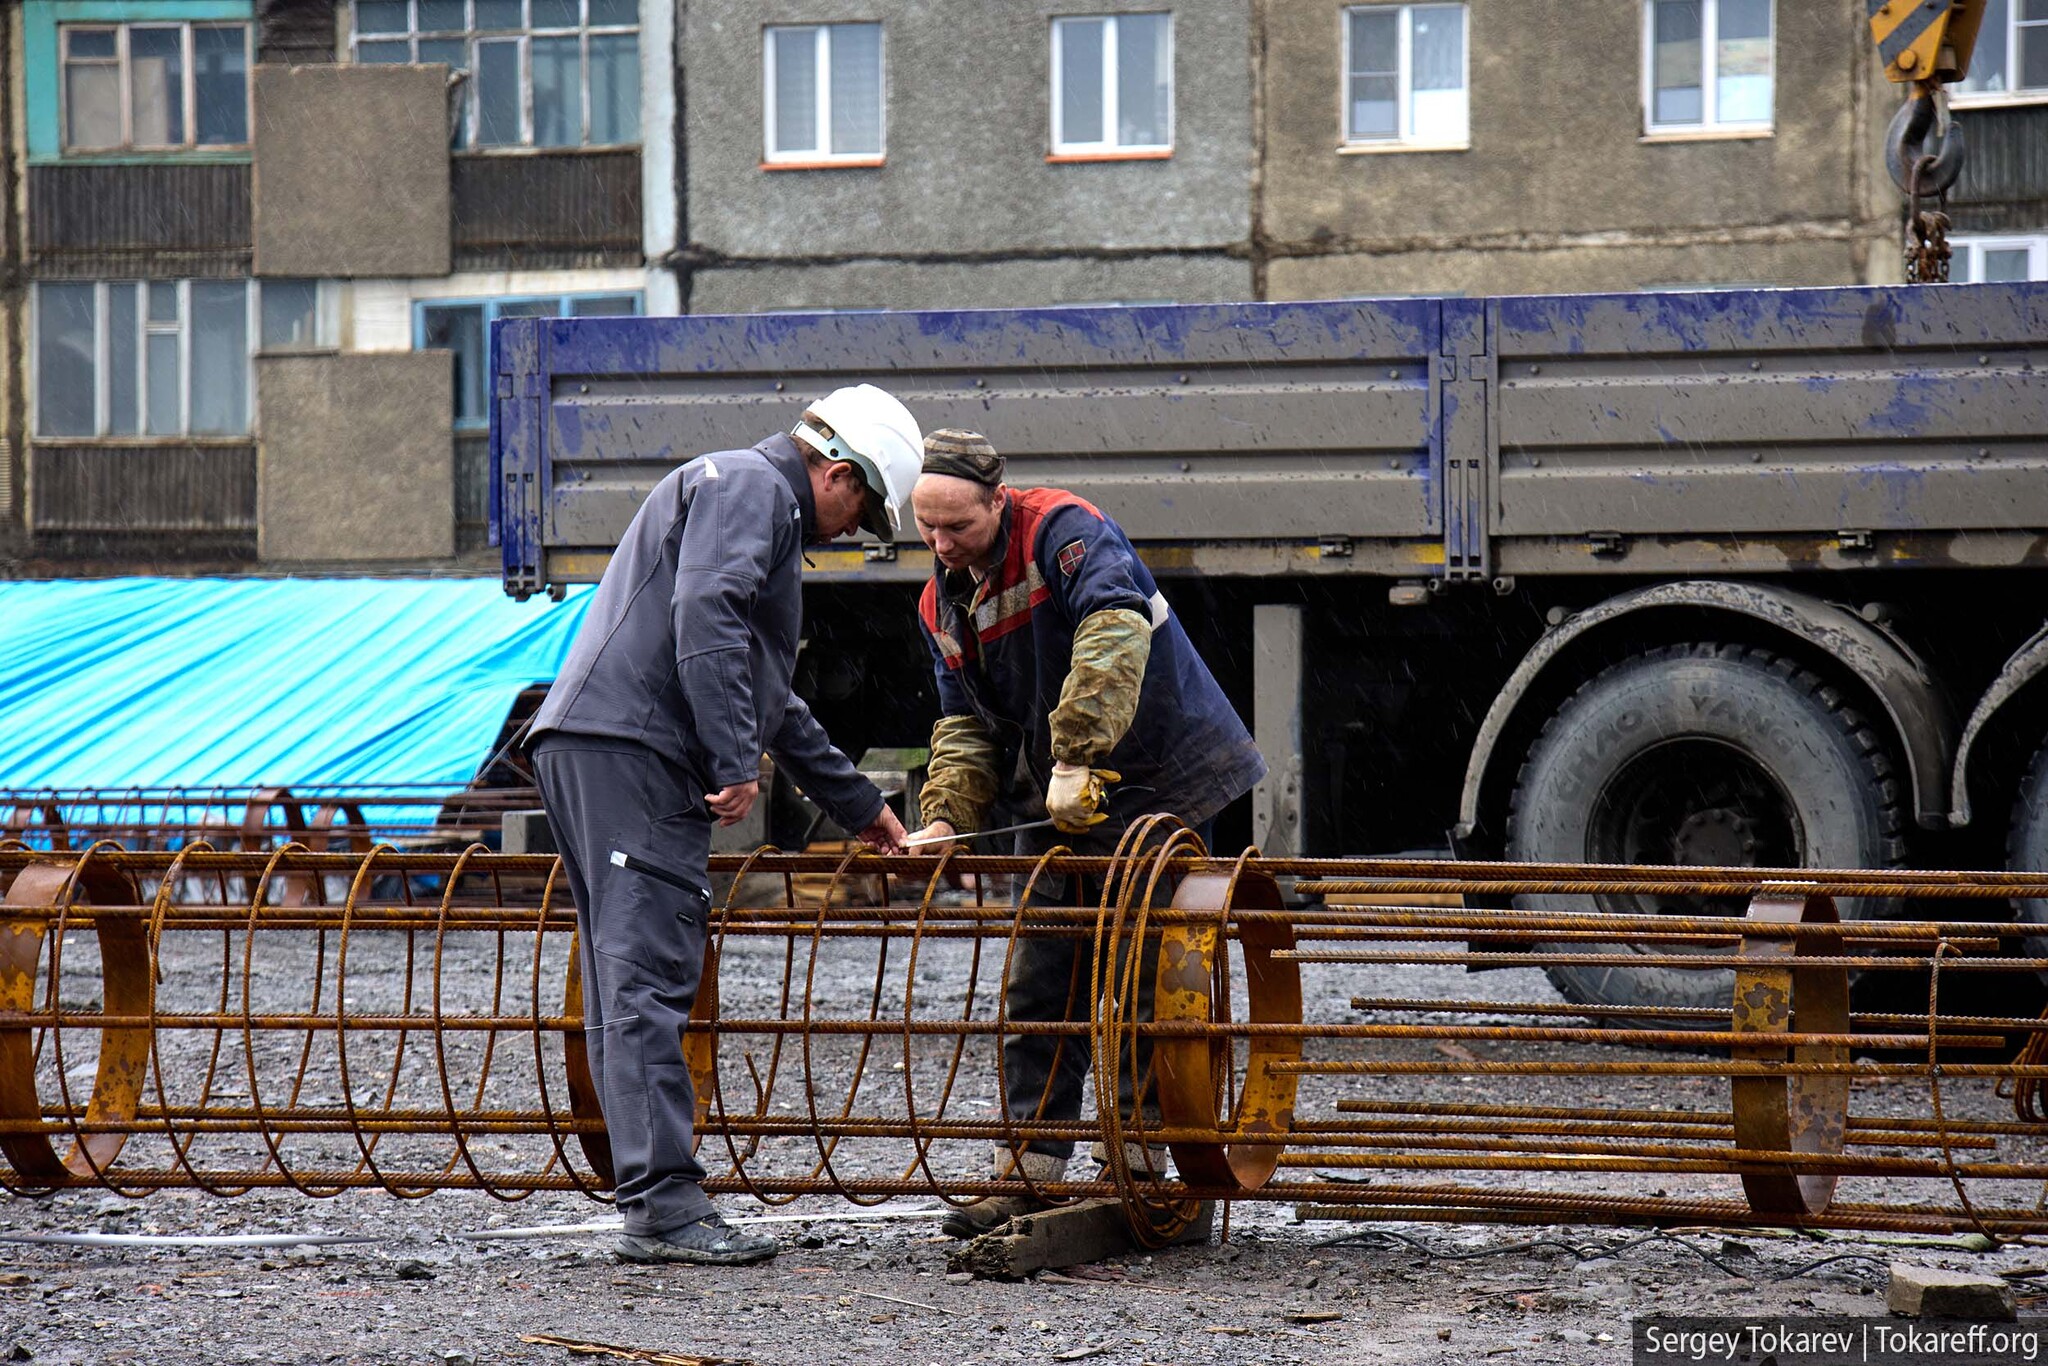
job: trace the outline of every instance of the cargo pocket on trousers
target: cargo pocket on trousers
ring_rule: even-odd
[[[682,891],[683,905],[675,914],[677,920],[696,927],[700,930],[708,930],[709,914],[711,906],[711,894],[709,889],[687,888]]]
[[[676,920],[699,933],[711,927],[711,888],[703,887],[682,873],[625,850],[612,850],[612,865],[628,877],[641,880],[641,893],[652,893],[656,905],[675,905]]]

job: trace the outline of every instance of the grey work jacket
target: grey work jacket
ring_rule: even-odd
[[[790,685],[801,636],[801,547],[816,531],[813,498],[802,452],[788,436],[777,434],[750,449],[710,453],[685,464],[657,483],[620,540],[568,655],[533,724],[534,737],[551,732],[611,737],[642,743],[701,779],[706,793],[755,779],[764,749],[841,827],[858,832],[880,816],[883,797],[837,748]]]

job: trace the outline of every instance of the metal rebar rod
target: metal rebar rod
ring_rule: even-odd
[[[697,1013],[679,1041],[697,1085],[706,1186],[764,1198],[1015,1195],[1029,1183],[987,1180],[987,1149],[1045,1141],[1164,1146],[1178,1179],[1152,1181],[1113,1160],[1105,1179],[1049,1188],[1058,1198],[1119,1197],[1144,1237],[1166,1237],[1192,1199],[1285,1200],[1441,1219],[1795,1222],[1820,1227],[2048,1230],[2048,1211],[1985,1204],[1982,1183],[2048,1179],[2048,1125],[2030,1122],[2048,1082],[2041,1053],[1999,1061],[2008,1039],[2041,1040],[2044,1021],[1957,1011],[1952,973],[2031,970],[2042,960],[2000,956],[2032,927],[1956,921],[1836,921],[1836,895],[1994,899],[2048,893],[2048,875],[1748,870],[1209,858],[1158,823],[1114,857],[723,856]],[[251,849],[144,852],[0,853],[0,1187],[18,1192],[293,1189],[301,1193],[572,1190],[603,1199],[612,1169],[586,1040],[574,912],[552,857]],[[1405,995],[1305,997],[1303,964],[1705,968],[1731,978],[1725,1007],[1474,1001]],[[1374,904],[1418,884],[1488,898],[1614,887],[1633,895],[1753,895],[1748,916],[1673,916]],[[1006,1090],[999,1041],[1086,1047],[1097,1079],[1094,1113],[1040,1114]],[[1014,1020],[1002,991],[1021,943],[1062,938],[1082,949],[1063,1018]],[[1928,1011],[1850,1012],[1850,967],[1929,973]],[[1740,1179],[1741,1201],[1638,1197],[1592,1190],[1615,1175]],[[1286,906],[1276,876],[1367,888],[1363,905]],[[1012,887],[1060,873],[1088,879],[1077,905],[1013,907]],[[1490,1173],[1500,1186],[1409,1185],[1402,1174]],[[1878,1204],[1835,1200],[1835,1181],[1859,1177],[1886,1195]],[[1479,1077],[1484,1103],[1430,1098],[1431,1087]],[[1369,1187],[1299,1178],[1315,1169],[1386,1173]],[[1922,1179],[1956,1191],[1957,1208],[1913,1204]],[[1319,1078],[1370,1077],[1374,1096],[1346,1096]],[[1143,1117],[1118,1102],[1126,1089],[1148,1097]],[[1346,1005],[1396,1018],[1329,1019]]]
[[[1611,1006],[1562,1003],[1414,998],[1352,997],[1352,1009],[1374,1012],[1402,1012],[1611,1019],[1665,1019],[1698,1021],[1703,1024],[1728,1024],[1734,1016],[1731,1009],[1645,1005]],[[2007,1033],[2048,1032],[2048,1018],[1941,1014],[1933,1018],[1937,1033],[1973,1031]],[[1925,1028],[1930,1018],[1924,1014],[1858,1012],[1851,1017],[1852,1025],[1863,1027],[1898,1025]]]
[[[1851,1078],[1925,1078],[1931,1075],[1954,1079],[2048,1080],[2048,1066],[1951,1063],[1900,1063],[1768,1061],[1688,1062],[1493,1061],[1475,1059],[1441,1062],[1336,1060],[1276,1062],[1267,1065],[1274,1072],[1296,1075],[1451,1076],[1748,1077],[1837,1076]],[[1771,1036],[1763,1035],[1750,1047],[1773,1047]]]
[[[1493,953],[1371,953],[1354,951],[1284,950],[1280,961],[1303,963],[1375,965],[1453,965],[1495,967],[1601,966],[1639,968],[1674,968],[1709,971],[1754,967],[1758,960],[1734,955],[1683,954]],[[1893,971],[1925,970],[1933,963],[1930,957],[1908,956],[1802,955],[1795,964],[1801,968],[1833,967]],[[1945,960],[1943,971],[1965,970],[2011,972],[2048,970],[2048,958],[2001,957]],[[1794,962],[1786,960],[1777,966],[1792,967]]]

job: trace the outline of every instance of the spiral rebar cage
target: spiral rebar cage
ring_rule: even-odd
[[[866,1204],[912,1194],[959,1202],[1029,1190],[1048,1201],[1117,1197],[1148,1242],[1177,1236],[1205,1200],[1294,1202],[1317,1212],[1447,1221],[1783,1224],[1893,1230],[2048,1231],[2043,1020],[1986,1007],[1985,983],[2042,969],[2006,903],[2048,895],[2048,875],[1213,858],[1189,832],[1159,820],[1110,858],[757,854],[713,859],[719,901],[684,1053],[695,1080],[706,1187],[778,1203],[823,1193]],[[291,1189],[316,1198],[363,1188],[405,1198],[464,1188],[511,1200],[554,1189],[608,1199],[610,1159],[584,1049],[574,910],[553,857],[401,852],[219,851],[196,839],[177,851],[0,849],[0,1184],[13,1192]],[[1582,1005],[1466,970],[1608,964],[1718,974],[1728,1008]],[[1005,1089],[1002,1042],[1036,1032],[1093,1064],[1079,1115]],[[1024,943],[1045,937],[1077,945],[1065,1020],[1012,1019],[1002,989]],[[1747,898],[1741,917],[1557,911],[1612,891],[1644,898]],[[1102,1163],[1037,1186],[1001,1156],[1038,1140],[1098,1144]],[[1845,898],[1984,908],[1993,920],[1840,920]],[[1925,1010],[1851,1011],[1852,973],[1906,983]]]

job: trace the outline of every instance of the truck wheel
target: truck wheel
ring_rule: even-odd
[[[1886,867],[1903,857],[1902,788],[1876,732],[1831,685],[1785,656],[1745,645],[1693,644],[1660,648],[1606,669],[1581,687],[1544,726],[1518,777],[1508,820],[1508,851],[1515,860],[1710,866]],[[1729,1008],[1731,983],[1728,973],[1649,966],[1558,966],[1547,973],[1569,1001],[1587,1004]],[[1741,916],[1748,906],[1744,897],[1621,895],[1518,897],[1520,908],[1560,912]],[[1558,948],[1668,955],[1683,946],[1582,943]],[[1844,917],[1887,915],[1890,902],[1842,901]],[[1684,1026],[1646,1016],[1650,1027]]]
[[[2044,741],[2024,776],[2010,820],[2007,847],[2008,867],[2017,871],[2048,872],[2048,741]],[[2016,900],[2017,917],[2021,922],[2048,925],[2048,902],[2031,899]],[[2028,957],[2048,957],[2048,936],[2031,936],[2024,941],[2024,951]],[[2048,980],[2048,970],[2041,975]]]

